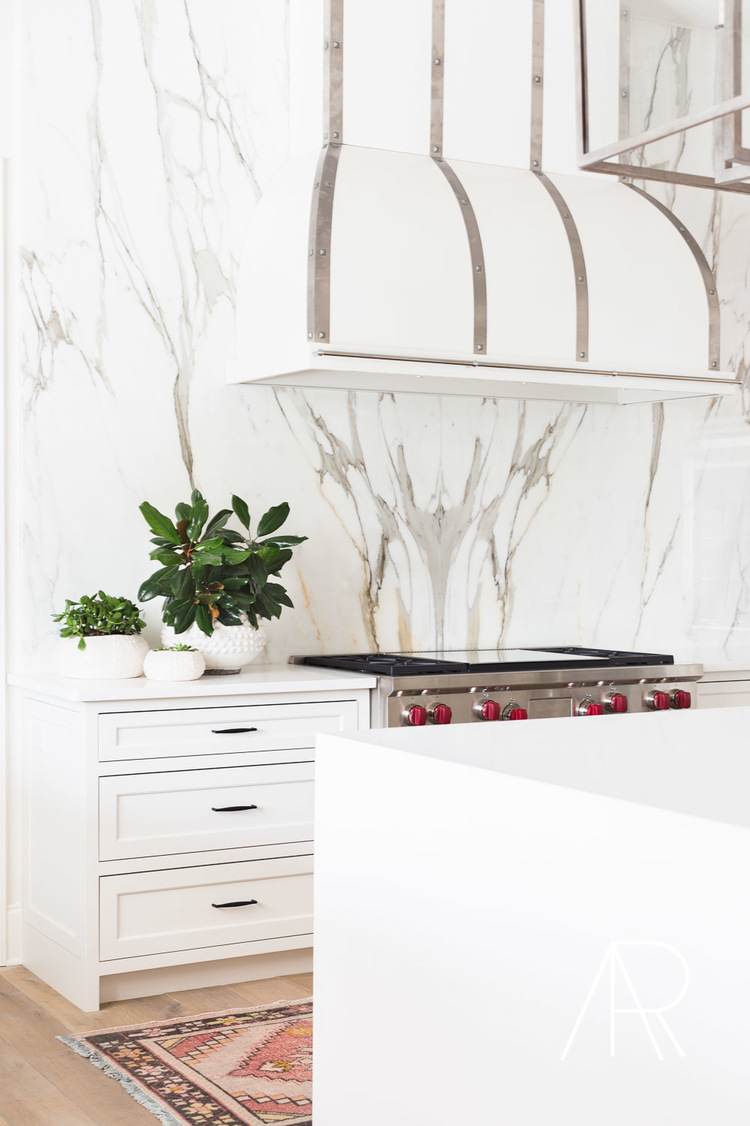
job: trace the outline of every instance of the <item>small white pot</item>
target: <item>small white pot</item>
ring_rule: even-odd
[[[172,651],[166,650],[156,651],[152,650],[147,653],[144,662],[144,674],[148,679],[175,682],[196,680],[203,674],[206,666],[204,656],[199,652]]]
[[[266,632],[261,624],[256,631],[246,620],[241,626],[227,626],[217,621],[214,622],[212,637],[207,637],[195,623],[184,633],[177,636],[171,626],[163,626],[161,634],[162,645],[168,646],[181,642],[189,645],[201,652],[205,660],[206,672],[239,672],[242,667],[254,660],[262,653],[266,642]]]
[[[85,649],[78,649],[78,637],[58,639],[57,664],[58,670],[63,676],[82,679],[122,679],[138,677],[142,674],[144,659],[149,645],[141,635],[110,635],[85,637]]]

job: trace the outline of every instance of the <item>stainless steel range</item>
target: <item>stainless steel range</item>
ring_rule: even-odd
[[[693,684],[699,680],[704,669],[699,665],[676,666],[671,655],[566,647],[545,649],[509,649],[299,657],[297,662],[378,675],[378,686],[373,695],[371,721],[373,727],[420,726],[430,724],[505,721],[559,717],[588,717],[629,712],[680,710],[694,706]]]

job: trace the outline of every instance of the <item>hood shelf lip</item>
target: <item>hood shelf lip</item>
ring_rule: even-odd
[[[320,358],[330,358],[365,360],[384,362],[441,364],[479,369],[519,371],[527,373],[561,374],[605,377],[609,379],[620,379],[673,380],[718,384],[722,386],[739,387],[739,382],[735,373],[711,371],[704,374],[685,375],[674,373],[642,372],[568,364],[516,361],[496,361],[487,359],[434,357],[379,352],[353,351],[341,349],[316,347],[311,354]]]
[[[518,362],[460,357],[452,358],[397,355],[375,350],[324,349],[308,342],[306,346],[287,345],[275,350],[273,361],[245,357],[227,361],[227,378],[230,383],[263,385],[300,391],[331,390],[368,393],[455,396],[472,398],[526,400],[626,406],[683,399],[712,398],[738,395],[742,386],[735,374],[712,371],[704,376],[669,373],[654,375],[577,367],[569,360],[561,367],[534,361],[531,357],[519,358]]]

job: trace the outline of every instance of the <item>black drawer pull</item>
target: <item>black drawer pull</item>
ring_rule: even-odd
[[[257,727],[238,727],[240,728],[216,729],[212,729],[212,734],[231,734],[250,733],[257,732]]]
[[[236,901],[224,903],[212,903],[212,907],[220,909],[229,908],[235,908],[248,906],[257,904],[258,900],[252,899],[245,901]]]
[[[258,809],[257,805],[253,804],[249,805],[242,805],[223,807],[211,807],[213,812],[237,812]]]

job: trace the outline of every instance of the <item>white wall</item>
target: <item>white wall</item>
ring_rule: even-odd
[[[11,373],[22,399],[11,430],[22,450],[12,470],[22,501],[9,533],[20,554],[10,578],[13,667],[39,663],[54,632],[50,614],[70,598],[100,586],[132,596],[151,569],[147,531],[137,508],[142,499],[170,508],[197,484],[217,508],[235,491],[249,498],[254,515],[286,498],[293,508],[288,530],[311,536],[285,574],[296,606],[270,628],[269,656],[281,660],[294,651],[473,645],[576,643],[706,653],[711,646],[746,661],[750,655],[750,427],[750,398],[733,407],[708,401],[614,408],[228,387],[222,369],[234,348],[234,286],[243,236],[258,197],[287,153],[287,5],[275,0],[162,0],[155,5],[79,0],[28,0],[23,7],[20,256],[20,361]],[[676,203],[718,269],[726,354],[745,374],[749,308],[745,272],[750,246],[750,203],[686,190]],[[14,856],[10,902],[19,896]],[[159,608],[150,603],[151,638]]]

